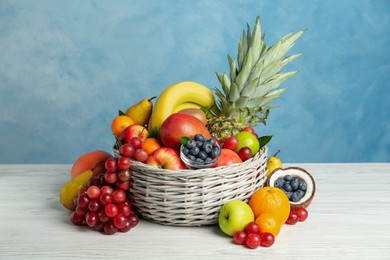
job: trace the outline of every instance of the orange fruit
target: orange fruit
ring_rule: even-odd
[[[152,153],[155,150],[161,147],[163,147],[162,146],[161,142],[157,139],[152,137],[148,138],[147,138],[142,145],[142,149],[146,151],[148,155]]]
[[[118,137],[120,137],[121,134],[124,129],[129,126],[135,123],[134,122],[130,117],[124,115],[120,115],[120,116],[115,117],[112,122],[111,128],[114,135]]]
[[[288,198],[286,194],[280,189],[276,187],[262,187],[255,191],[251,197],[248,203],[252,209],[256,218],[260,216],[265,213],[271,214],[273,216],[279,219],[280,224],[284,224],[288,218],[290,213],[290,203]]]
[[[280,223],[278,218],[268,213],[264,213],[262,214],[256,218],[255,222],[257,223],[259,227],[260,233],[267,232],[273,234],[275,238],[279,234],[282,224]]]
[[[71,169],[71,179],[75,178],[76,177],[82,173],[90,169],[93,169],[94,175],[99,174],[99,173],[104,171],[104,161],[107,159],[112,157],[113,156],[109,153],[102,150],[95,150],[97,151],[88,152],[84,154],[83,154],[76,159]]]

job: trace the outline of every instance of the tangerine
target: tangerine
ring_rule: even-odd
[[[124,115],[120,115],[120,116],[115,117],[112,122],[111,128],[114,135],[118,137],[120,137],[121,134],[124,129],[129,126],[135,123],[134,122],[130,117]]]
[[[283,224],[285,223],[289,216],[290,210],[290,203],[288,198],[286,194],[280,189],[276,187],[262,187],[255,191],[251,197],[248,203],[252,209],[256,218],[265,213],[270,214],[278,218],[280,223]]]
[[[142,145],[142,149],[147,152],[148,155],[152,153],[155,150],[161,147],[162,147],[162,145],[160,141],[157,138],[151,137],[145,140]]]
[[[259,233],[263,233],[266,232],[270,233],[275,237],[279,234],[282,224],[280,223],[278,218],[268,213],[264,213],[262,214],[256,218],[255,222],[258,224],[259,228]]]

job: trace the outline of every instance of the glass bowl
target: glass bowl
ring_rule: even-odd
[[[214,166],[217,162],[219,159],[221,153],[219,153],[219,155],[213,159],[209,161],[202,161],[202,162],[190,159],[183,151],[183,149],[185,149],[184,145],[181,145],[180,150],[180,155],[181,159],[184,163],[189,169],[197,169],[210,168]],[[220,150],[221,149],[219,145],[217,144]]]

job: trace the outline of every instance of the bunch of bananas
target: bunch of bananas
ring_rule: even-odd
[[[155,127],[159,128],[166,118],[172,114],[188,108],[200,108],[205,106],[209,107],[213,106],[215,101],[212,91],[208,88],[198,83],[194,82],[184,81],[186,82],[180,82],[170,86],[163,91],[157,99],[149,120],[148,129],[150,131]]]

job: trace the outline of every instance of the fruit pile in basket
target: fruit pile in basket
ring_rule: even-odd
[[[213,90],[196,82],[187,81],[177,83],[164,89],[158,96],[144,99],[122,111],[112,120],[111,131],[115,137],[114,146],[114,156],[104,151],[95,151],[81,155],[74,163],[71,172],[71,180],[64,185],[60,192],[60,200],[63,206],[71,211],[70,220],[74,225],[84,225],[107,234],[126,232],[138,224],[138,216],[133,211],[129,188],[131,187],[132,165],[136,163],[152,168],[196,173],[198,169],[228,167],[233,164],[239,164],[252,158],[270,141],[271,136],[259,136],[253,128],[260,123],[265,124],[272,108],[269,104],[286,90],[278,86],[297,72],[281,72],[282,68],[301,54],[285,56],[304,31],[288,34],[271,47],[266,46],[258,18],[253,30],[244,31],[238,45],[238,54],[236,60],[228,56],[230,72],[216,75],[222,87]],[[268,159],[267,186],[255,190],[248,202],[235,199],[227,202],[220,209],[218,224],[223,232],[234,237],[235,242],[253,248],[272,245],[283,224],[294,224],[307,218],[306,207],[310,204],[315,192],[315,185],[313,177],[303,169],[295,167],[283,169],[280,161],[275,155]]]

